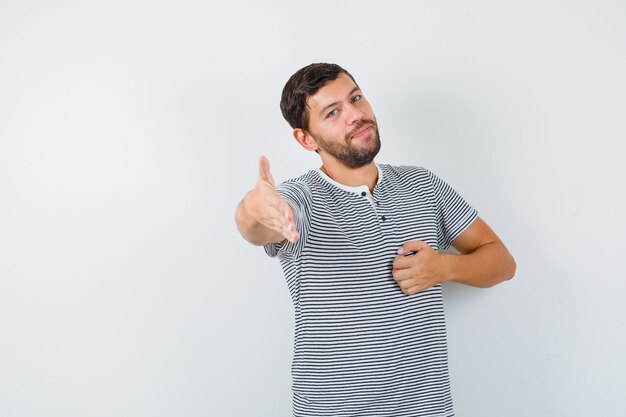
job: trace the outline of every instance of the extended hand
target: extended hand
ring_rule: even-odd
[[[294,243],[299,239],[299,234],[296,229],[292,207],[276,192],[274,180],[270,172],[269,160],[264,156],[259,157],[259,174],[256,185],[248,194],[246,209],[256,221],[266,227],[279,233],[291,242]]]
[[[445,255],[440,254],[432,249],[426,242],[416,240],[407,242],[398,250],[399,255],[393,261],[393,265],[392,276],[405,294],[411,295],[429,288],[441,282],[445,281],[446,269]],[[411,256],[404,256],[411,251],[416,253]]]

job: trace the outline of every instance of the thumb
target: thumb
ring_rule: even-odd
[[[275,185],[274,180],[270,172],[270,166],[269,161],[265,156],[261,155],[259,158],[259,177],[263,180],[270,182],[273,186]]]
[[[425,242],[417,240],[412,240],[414,241],[409,241],[405,243],[398,249],[397,253],[401,255],[406,254],[409,252],[413,251],[414,253],[426,248],[425,247],[429,245]]]

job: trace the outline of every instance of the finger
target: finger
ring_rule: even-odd
[[[284,211],[284,228],[286,231],[285,237],[289,239],[293,244],[297,241],[299,237],[299,233],[296,228],[295,221],[292,209],[287,204],[287,208]]]
[[[410,296],[415,294],[420,291],[420,287],[416,286],[408,288],[401,289],[405,295]]]
[[[394,269],[393,271],[392,269],[392,275],[395,281],[399,282],[414,278],[412,275],[410,270],[406,269],[402,269],[402,270],[398,269]]]
[[[428,287],[424,287],[424,285],[416,285],[418,286],[414,286],[404,289],[403,292],[408,295],[413,295],[419,292],[421,292],[427,289],[428,289]]]
[[[290,229],[286,230],[282,233],[284,237],[292,243],[296,243],[299,240],[300,236],[298,232],[293,229]]]
[[[265,156],[261,155],[259,158],[259,177],[263,180],[270,182],[274,187],[275,183],[270,171],[270,166],[269,161]]]
[[[281,234],[288,240],[292,243],[296,243],[300,236],[298,232],[292,227],[282,228]]]
[[[259,168],[259,175],[260,177],[265,178],[270,168],[269,160],[263,155],[262,154],[259,158],[258,162]]]
[[[411,256],[400,255],[395,257],[392,263],[393,269],[399,269],[397,270],[407,269],[412,267],[416,261],[412,256]]]
[[[417,280],[400,280],[402,281],[397,281],[397,284],[399,288],[400,288],[402,292],[408,295],[410,294],[409,291],[413,291],[411,292],[414,293],[422,287],[423,287],[423,284]]]
[[[284,235],[287,238],[291,238],[291,236],[295,230],[295,225],[293,221],[288,218],[287,213],[287,209],[282,205],[277,206],[279,207],[274,207],[268,215],[268,220],[266,225],[272,229],[277,231]]]
[[[270,193],[265,192],[265,197],[260,204],[263,212],[261,223],[267,227],[280,233],[291,242],[295,242],[299,237],[298,231],[296,230],[295,221],[292,208],[276,190],[272,190]]]
[[[284,205],[287,207],[282,207],[278,210],[276,210],[271,223],[269,227],[278,232],[286,239],[293,243],[297,241],[300,235],[296,229],[296,226],[291,209],[287,204]]]
[[[408,253],[412,251],[414,252],[418,252],[420,250],[424,249],[424,248],[429,245],[425,242],[417,240],[412,240],[414,241],[409,241],[405,243],[398,249],[397,253],[403,255]]]

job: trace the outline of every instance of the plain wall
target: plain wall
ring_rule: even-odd
[[[291,414],[291,362],[293,350],[293,309],[280,264],[238,236],[233,217],[238,200],[256,183],[258,155],[267,155],[278,183],[320,166],[320,158],[296,145],[277,105],[286,79],[301,66],[320,61],[340,63],[355,76],[377,115],[383,145],[376,162],[425,166],[447,181],[473,205],[507,245],[518,263],[516,278],[486,291],[456,284],[444,285],[453,397],[457,416],[516,417],[619,415],[625,408],[626,369],[625,272],[622,251],[625,206],[623,150],[626,137],[626,4],[622,1],[434,1],[196,2],[182,1],[56,2],[3,0],[0,4],[0,415],[4,417],[169,416],[287,416]]]

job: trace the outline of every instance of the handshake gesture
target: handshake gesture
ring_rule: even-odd
[[[294,216],[292,208],[280,195],[275,188],[275,183],[270,171],[269,160],[262,155],[259,159],[259,173],[256,184],[252,190],[247,193],[237,207],[235,218],[238,229],[244,238],[255,245],[261,245],[272,242],[282,242],[286,239],[293,243],[298,240],[299,234],[295,226]]]

